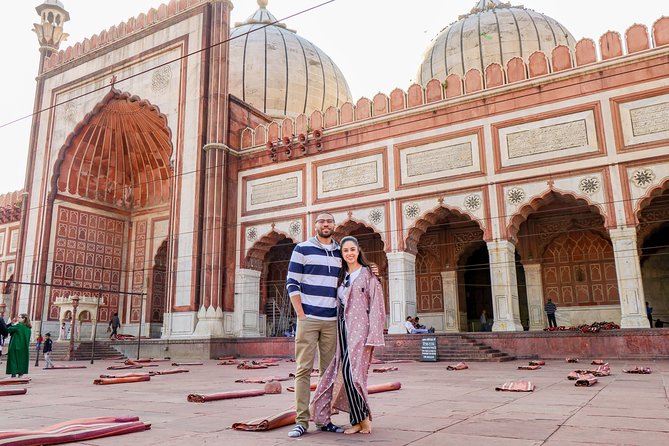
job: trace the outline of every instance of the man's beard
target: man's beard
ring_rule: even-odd
[[[322,238],[330,238],[332,235],[333,231],[331,230],[327,230],[328,232],[327,234],[321,230],[317,230],[317,235]]]

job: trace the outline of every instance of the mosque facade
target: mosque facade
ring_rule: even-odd
[[[647,328],[646,302],[654,307],[654,317],[669,319],[669,235],[669,18],[661,17],[650,27],[634,24],[624,32],[576,41],[563,24],[528,8],[494,0],[479,0],[472,10],[442,30],[426,50],[413,86],[353,101],[343,73],[321,49],[275,19],[265,0],[247,21],[231,25],[229,0],[174,0],[63,50],[59,49],[69,15],[58,0],[48,0],[38,8],[41,63],[34,109],[47,109],[33,120],[25,192],[14,195],[18,218],[0,226],[0,240],[11,244],[8,224],[15,224],[16,246],[0,272],[18,282],[2,296],[10,313],[27,312],[43,327],[54,327],[69,316],[61,311],[74,297],[97,303],[97,318],[85,311],[77,316],[81,322],[96,320],[103,325],[117,311],[127,332],[167,339],[279,336],[292,316],[284,285],[289,256],[294,245],[313,235],[313,221],[318,212],[332,212],[338,224],[336,236],[355,235],[378,268],[386,292],[389,333],[404,333],[405,316],[416,315],[439,332],[477,331],[483,309],[493,320],[492,331],[542,330],[545,326],[544,303],[549,298],[557,304],[559,326],[612,320],[625,328]]]

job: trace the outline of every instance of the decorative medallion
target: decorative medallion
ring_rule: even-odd
[[[632,179],[633,182],[636,186],[641,188],[645,188],[652,184],[655,178],[655,174],[652,170],[647,168],[647,169],[638,170],[632,173]]]
[[[70,101],[63,105],[63,115],[65,120],[69,123],[74,124],[76,121],[76,116],[78,109],[77,105],[73,102]]]
[[[514,187],[507,191],[507,200],[510,204],[515,205],[522,203],[525,199],[526,195],[523,189],[518,187]]]
[[[588,177],[586,178],[582,178],[579,182],[579,187],[580,191],[588,195],[596,194],[600,189],[600,182],[598,178],[594,177]]]
[[[380,209],[375,209],[371,210],[368,217],[369,217],[369,221],[375,225],[379,225],[383,220],[383,211]]]
[[[246,232],[246,239],[250,242],[254,242],[257,238],[258,237],[257,228],[255,227],[250,227],[252,228],[248,228]]]
[[[404,213],[405,217],[410,219],[414,219],[418,217],[420,213],[420,207],[415,203],[408,203],[404,208]]]
[[[464,202],[464,207],[470,211],[474,211],[478,210],[481,206],[481,199],[479,195],[477,194],[472,194],[465,197]]]
[[[301,223],[301,222],[296,220],[296,221],[291,222],[289,226],[289,232],[292,236],[296,237],[300,236],[302,232]]]
[[[152,80],[152,90],[156,93],[160,93],[167,89],[170,83],[172,75],[172,71],[170,65],[166,65],[154,70],[153,69]]]

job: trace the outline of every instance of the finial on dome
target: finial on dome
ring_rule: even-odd
[[[266,8],[268,4],[268,0],[257,0],[258,5],[262,8]]]

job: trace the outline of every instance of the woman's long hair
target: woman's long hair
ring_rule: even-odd
[[[360,247],[359,242],[356,237],[350,236],[346,236],[340,240],[339,244],[340,246],[340,250],[342,249],[345,242],[353,242],[356,246],[358,250],[358,256],[357,261],[364,267],[369,268],[369,263]],[[342,267],[340,271],[338,279],[337,286],[340,286],[343,282],[348,271],[348,266],[347,262],[343,258],[343,253],[342,255]]]
[[[26,314],[22,314],[20,315],[21,321],[22,323],[29,328],[32,328],[29,316]]]

